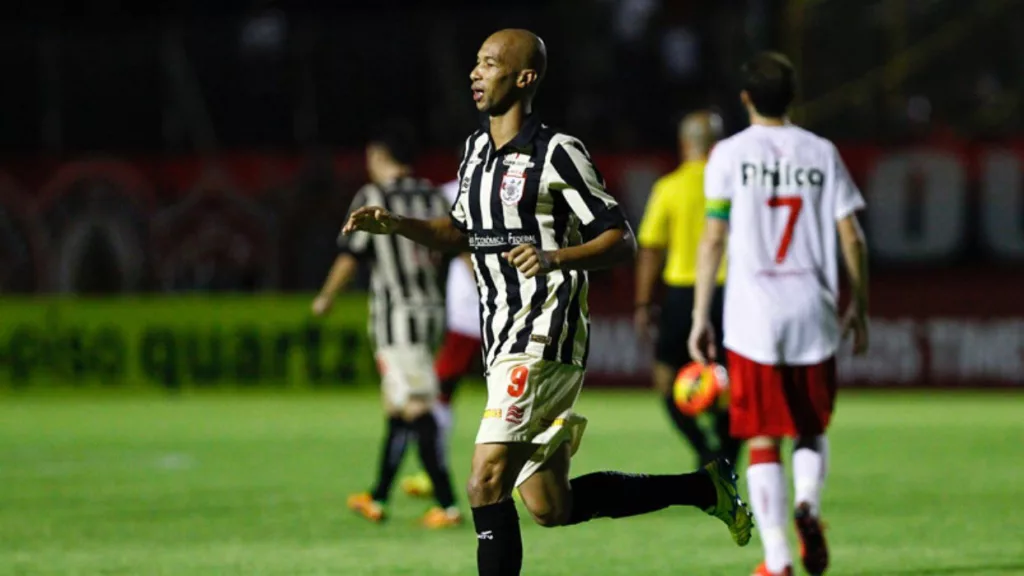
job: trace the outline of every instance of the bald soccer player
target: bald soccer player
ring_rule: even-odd
[[[753,519],[738,495],[733,467],[722,459],[694,472],[675,475],[652,475],[600,472],[569,479],[570,458],[578,447],[587,420],[573,411],[584,377],[589,339],[587,271],[620,265],[633,257],[636,245],[619,205],[606,193],[604,183],[582,142],[541,123],[531,106],[547,67],[546,48],[540,39],[526,30],[502,30],[487,38],[477,53],[477,62],[470,75],[472,96],[481,115],[482,127],[467,139],[459,171],[459,193],[448,218],[419,220],[396,215],[381,207],[366,207],[352,214],[345,231],[400,235],[433,248],[453,252],[471,252],[481,301],[482,330],[488,397],[477,436],[468,491],[478,540],[477,561],[480,576],[520,575],[523,551],[518,515],[511,493],[516,487],[528,512],[541,526],[566,526],[600,518],[619,518],[652,512],[673,505],[695,506],[723,521],[739,546],[748,544]]]
[[[728,406],[718,403],[697,418],[683,414],[676,405],[672,389],[676,374],[691,361],[687,346],[694,300],[697,253],[705,221],[704,172],[710,150],[722,135],[721,117],[709,111],[697,111],[687,115],[679,125],[678,137],[682,162],[678,168],[655,182],[638,234],[640,249],[636,272],[635,328],[642,338],[649,338],[656,321],[658,326],[652,380],[674,425],[692,447],[701,466],[723,456],[735,465],[741,443],[730,436]],[[710,314],[718,335],[722,335],[722,286],[725,280],[724,262],[716,274],[716,288]],[[667,288],[659,311],[653,298],[659,273]]]

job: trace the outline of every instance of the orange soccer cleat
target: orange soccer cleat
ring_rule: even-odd
[[[751,576],[793,576],[792,570],[790,566],[786,566],[782,572],[778,573],[774,573],[769,571],[763,561],[757,568]]]
[[[801,556],[804,569],[812,576],[819,576],[825,572],[829,561],[829,555],[826,541],[824,535],[824,528],[819,518],[813,515],[809,504],[801,503],[795,508],[794,517],[795,524],[801,543]]]
[[[385,518],[385,514],[383,506],[378,502],[374,501],[372,497],[369,493],[359,493],[349,497],[347,501],[347,507],[369,521],[377,523],[382,522]]]
[[[463,518],[458,509],[454,508],[445,509],[438,507],[432,507],[425,515],[422,520],[422,524],[426,527],[432,529],[441,529],[455,527],[462,524]]]

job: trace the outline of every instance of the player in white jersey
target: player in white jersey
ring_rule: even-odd
[[[449,266],[446,289],[446,331],[443,344],[435,360],[435,371],[440,384],[440,393],[434,410],[446,443],[452,425],[451,400],[458,382],[471,371],[480,358],[481,345],[480,312],[480,298],[472,270],[472,263],[468,253],[453,259]],[[406,493],[415,496],[428,496],[432,494],[432,485],[425,471],[403,479],[401,485]],[[455,204],[459,191],[459,180],[455,179],[442,186],[441,190],[451,206]]]
[[[719,143],[711,153],[705,174],[708,219],[700,249],[693,324],[689,345],[693,357],[707,362],[718,353],[709,314],[717,269],[728,245],[728,273],[724,309],[724,339],[731,381],[731,434],[750,443],[750,462],[747,472],[750,496],[766,556],[755,576],[792,575],[792,563],[785,535],[788,497],[779,450],[781,438],[793,438],[794,517],[801,540],[803,565],[810,574],[822,574],[828,565],[828,553],[819,518],[821,490],[827,467],[826,433],[836,396],[835,356],[845,329],[854,333],[854,353],[867,350],[867,279],[866,244],[855,214],[866,205],[832,142],[788,122],[787,111],[796,89],[792,65],[781,55],[763,52],[744,65],[741,98],[748,112],[752,126]],[[852,303],[840,326],[836,232],[851,284]]]

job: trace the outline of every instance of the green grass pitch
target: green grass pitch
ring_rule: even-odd
[[[0,574],[7,575],[454,575],[475,574],[475,538],[470,524],[454,531],[430,532],[415,525],[428,503],[394,493],[390,523],[375,527],[356,518],[343,507],[347,494],[367,487],[373,476],[383,424],[376,395],[362,393],[206,394],[173,399],[152,396],[0,397]],[[1024,575],[1024,396],[1005,393],[842,393],[831,437],[832,464],[823,499],[835,575]],[[747,548],[735,548],[721,523],[692,509],[673,509],[642,517],[551,530],[535,527],[522,509],[526,575],[748,575],[762,557],[757,535]],[[585,391],[578,408],[591,420],[573,469],[575,474],[604,469],[658,473],[680,472],[689,468],[693,459],[649,393]],[[468,386],[458,396],[452,459],[461,492],[484,396]],[[415,452],[409,452],[404,471],[417,468]]]

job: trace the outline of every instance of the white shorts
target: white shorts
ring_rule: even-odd
[[[515,482],[517,487],[537,470],[563,442],[570,441],[571,453],[575,454],[586,426],[586,419],[572,411],[581,390],[585,371],[579,367],[520,354],[499,357],[489,368],[487,379],[488,399],[475,443],[530,443],[540,445]]]
[[[389,406],[402,410],[411,399],[419,399],[431,403],[436,399],[440,391],[439,381],[434,370],[433,356],[427,345],[401,345],[378,348],[376,355],[377,364],[382,380],[382,391]]]

